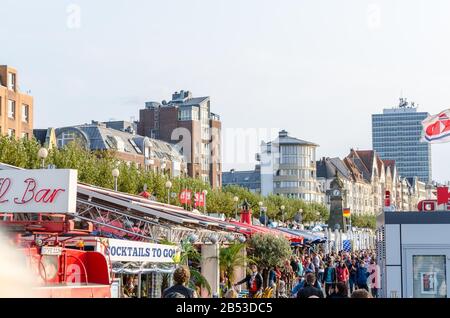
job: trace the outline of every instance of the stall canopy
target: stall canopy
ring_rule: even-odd
[[[326,242],[326,239],[308,232],[308,231],[296,229],[280,228],[278,228],[280,231],[291,234],[296,235],[300,235],[304,238],[304,242],[302,243],[309,244],[315,244],[322,243]]]
[[[230,223],[245,227],[248,229],[243,233],[250,236],[256,233],[272,234],[277,235],[282,235],[292,243],[302,243],[304,238],[303,237],[303,236],[297,233],[293,233],[284,231],[281,231],[275,228],[271,228],[255,225],[250,225],[246,223],[237,222],[232,220],[231,219]]]

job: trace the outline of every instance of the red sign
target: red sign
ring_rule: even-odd
[[[194,206],[196,207],[205,206],[205,194],[201,192],[197,192],[195,193]]]
[[[390,207],[391,205],[390,195],[390,191],[386,190],[385,193],[385,207]]]
[[[191,203],[191,199],[192,193],[191,191],[186,189],[186,190],[181,191],[181,193],[179,195],[179,200],[181,204],[189,204]]]

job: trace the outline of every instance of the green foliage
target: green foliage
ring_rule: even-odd
[[[376,216],[374,215],[358,215],[352,214],[351,216],[352,226],[362,228],[369,228],[375,230],[376,228]]]
[[[211,288],[209,283],[205,277],[200,273],[195,266],[189,266],[190,262],[199,264],[201,260],[201,255],[198,251],[195,246],[188,242],[182,242],[180,249],[180,253],[179,264],[183,265],[188,266],[190,270],[191,278],[188,286],[194,289],[197,287],[205,288],[211,295]]]
[[[167,202],[167,190],[165,186],[168,176],[141,169],[133,164],[129,165],[122,161],[116,159],[113,151],[88,151],[75,141],[60,149],[54,148],[49,151],[49,157],[44,161],[46,165],[52,164],[59,168],[69,168],[78,170],[78,180],[82,182],[110,189],[114,189],[114,180],[111,172],[116,166],[120,172],[118,180],[118,191],[136,194],[140,193],[143,189],[144,184],[147,184],[147,189],[159,202]],[[223,213],[228,217],[235,216],[236,204],[233,200],[234,195],[239,198],[238,206],[246,199],[249,203],[255,217],[260,217],[260,208],[257,202],[263,202],[263,206],[267,208],[268,216],[272,219],[282,220],[281,206],[285,205],[284,216],[285,221],[292,220],[297,212],[303,209],[303,222],[317,221],[321,218],[325,222],[328,218],[328,212],[325,206],[314,203],[307,203],[301,200],[274,195],[265,197],[238,186],[227,186],[222,189],[211,189],[210,185],[199,179],[177,177],[171,179],[172,187],[171,192],[178,193],[183,189],[189,189],[194,192],[208,191],[206,203],[208,212],[215,213]],[[0,139],[0,162],[31,169],[42,166],[37,154],[41,146],[35,139],[28,140],[22,139],[18,140],[3,136]],[[170,196],[170,204],[180,205],[179,198]],[[192,205],[187,207],[189,211],[193,209]],[[320,212],[320,218],[316,215]]]
[[[246,244],[235,243],[227,247],[224,247],[220,249],[219,263],[221,272],[228,278],[227,284],[227,288],[230,289],[235,282],[235,277],[234,273],[236,267],[245,266],[247,261],[251,261],[245,256],[245,254],[241,252],[246,246]]]
[[[291,256],[292,252],[289,241],[282,236],[278,236],[270,234],[254,234],[248,242],[248,248],[247,252],[253,260],[262,267],[269,268],[275,266],[281,266],[285,260]]]

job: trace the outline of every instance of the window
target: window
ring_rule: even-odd
[[[129,139],[129,141],[135,150],[138,154],[142,154],[142,151],[141,150],[137,145],[133,139]]]
[[[8,89],[13,90],[15,90],[16,86],[16,74],[12,73],[8,73]]]
[[[15,112],[16,108],[15,101],[11,100],[8,100],[8,117],[12,119],[15,119]]]
[[[15,137],[15,130],[13,129],[8,129],[8,136],[11,137]]]
[[[446,255],[413,255],[413,294],[414,298],[447,298],[446,273]]]
[[[28,133],[22,132],[21,134],[21,138],[24,139],[28,140],[29,138],[29,137]]]
[[[23,104],[22,105],[22,121],[28,123],[29,119],[29,105]]]

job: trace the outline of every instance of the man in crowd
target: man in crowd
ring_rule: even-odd
[[[316,282],[316,278],[315,274],[311,272],[311,273],[306,274],[304,287],[297,293],[297,298],[310,298],[311,296],[315,296],[319,298],[324,298],[323,292],[318,288],[314,287],[314,286]]]
[[[253,264],[250,268],[251,270],[251,274],[249,274],[243,279],[235,284],[234,286],[237,286],[246,283],[250,298],[254,298],[254,297],[257,293],[262,291],[263,284],[263,280],[262,276],[258,271],[258,270],[257,266]]]
[[[198,298],[197,293],[192,289],[186,287],[190,279],[190,273],[189,269],[185,266],[181,266],[174,270],[173,278],[175,282],[173,286],[166,289],[163,293],[163,298]]]
[[[357,268],[358,266],[355,259],[352,259],[351,262],[349,269],[349,283],[350,293],[353,293],[355,286],[357,282]]]

